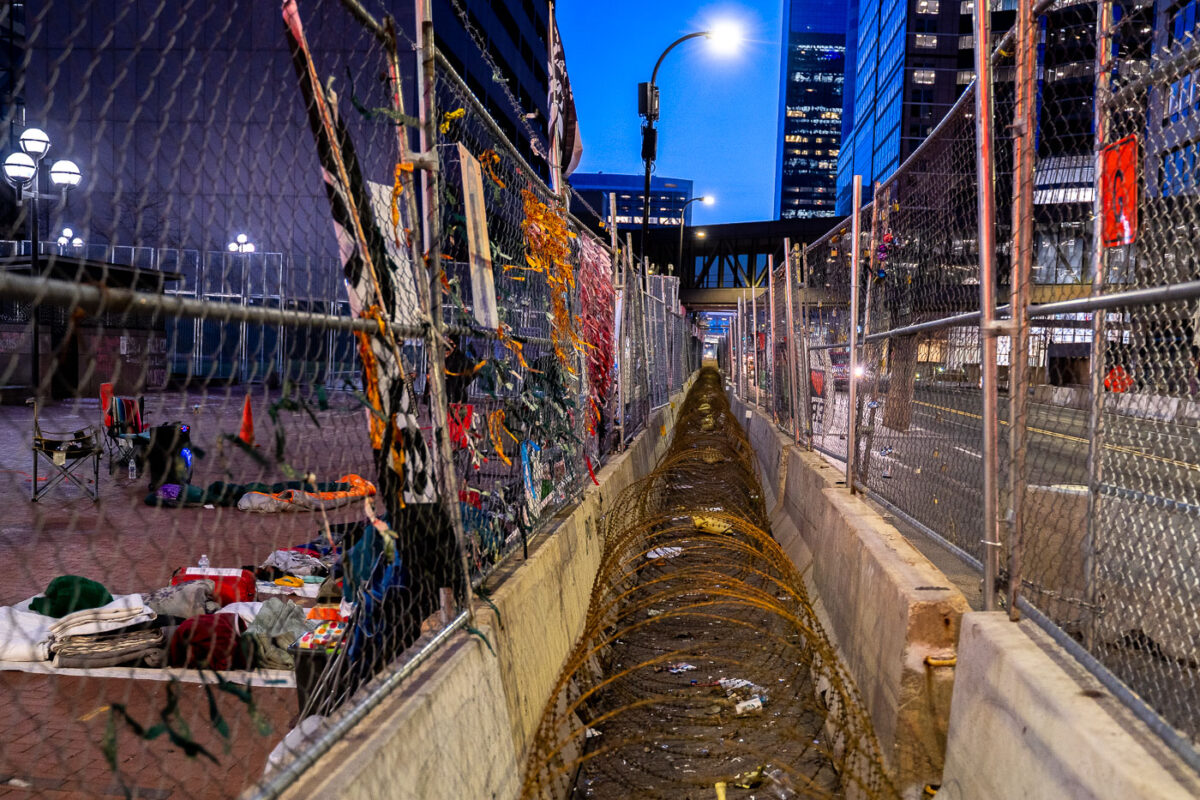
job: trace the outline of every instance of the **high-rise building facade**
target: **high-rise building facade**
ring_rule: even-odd
[[[847,22],[845,7],[817,0],[791,0],[785,3],[784,38],[782,53],[779,131],[777,157],[775,214],[777,218],[817,218],[834,216],[837,160],[841,141]]]
[[[435,37],[446,58],[485,106],[507,139],[514,144],[529,164],[548,180],[549,170],[544,154],[549,146],[547,127],[549,82],[547,37],[549,32],[550,0],[435,0],[432,4]]]
[[[851,0],[849,35],[854,39],[854,63],[846,69],[845,115],[853,120],[840,152],[837,168],[837,214],[849,214],[853,175],[861,175],[867,196],[873,182],[885,180],[919,145],[943,117],[973,78],[972,0]],[[997,36],[1011,25],[1016,0],[993,0],[993,33]]]

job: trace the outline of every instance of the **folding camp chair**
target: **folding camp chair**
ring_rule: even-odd
[[[133,463],[139,470],[149,441],[149,427],[144,421],[144,398],[113,396],[111,384],[101,384],[101,402],[103,425],[105,433],[104,444],[108,453],[110,474]]]
[[[42,430],[38,417],[38,405],[34,403],[32,501],[36,502],[53,487],[65,480],[69,480],[85,492],[94,501],[98,501],[99,463],[103,450],[98,431],[90,426],[83,429],[61,433]],[[51,472],[44,486],[39,486],[39,463],[42,459],[51,466]],[[85,479],[89,461],[93,472],[92,484],[89,488]]]

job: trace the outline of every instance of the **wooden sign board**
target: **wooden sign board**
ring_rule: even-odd
[[[499,326],[495,294],[493,269],[487,225],[486,206],[481,169],[479,163],[460,142],[458,149],[468,243],[473,316],[480,325],[489,330],[496,330]]]

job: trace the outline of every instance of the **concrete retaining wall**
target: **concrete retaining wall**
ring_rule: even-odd
[[[1032,622],[1011,623],[1003,613],[970,613],[963,618],[944,778],[937,800],[1071,798],[1137,798],[1145,800],[1179,800],[1200,797],[1200,780],[1111,694]]]
[[[1140,393],[1107,393],[1105,399],[1105,410],[1110,413],[1138,418],[1193,426],[1200,425],[1200,402],[1173,397]],[[1032,387],[1030,398],[1031,402],[1086,411],[1090,405],[1090,392],[1086,387],[1037,385]]]
[[[872,717],[878,737],[907,797],[916,797],[924,783],[942,786],[937,800],[975,800],[1093,798],[1171,800],[1200,797],[1200,778],[1080,665],[1032,622],[1011,623],[1004,613],[970,613],[965,600],[940,573],[861,500],[844,489],[844,473],[820,457],[798,449],[760,412],[735,403],[757,453],[774,534],[798,566],[809,571],[805,576]],[[1078,519],[1084,509],[1072,493],[1049,499],[1049,491],[1034,496],[1053,500],[1065,519]],[[929,667],[925,659],[956,660],[955,667]]]
[[[821,457],[794,446],[762,411],[750,410],[734,400],[758,456],[774,535],[805,576],[807,583],[867,707],[886,757],[907,796],[914,796],[924,784],[940,781],[954,674],[953,667],[928,665],[926,659],[938,662],[954,659],[961,616],[970,609],[965,597],[946,577],[858,496],[851,496],[844,486],[844,476]]]
[[[458,633],[283,795],[291,800],[314,797],[337,797],[352,800],[385,797],[453,798],[514,798],[519,791],[526,750],[566,658],[581,632],[601,552],[596,525],[601,508],[625,488],[651,470],[664,453],[675,421],[675,409],[691,384],[690,378],[683,391],[652,415],[645,431],[622,453],[597,473],[598,485],[590,485],[579,502],[558,516],[553,532],[536,538],[527,560],[514,560],[486,582],[497,611],[477,603],[475,627],[486,636],[495,654],[476,636]]]

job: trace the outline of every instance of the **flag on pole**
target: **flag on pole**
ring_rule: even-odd
[[[560,192],[559,182],[567,177],[577,168],[582,156],[583,148],[574,101],[566,66],[565,53],[557,26],[553,3],[551,3],[548,41],[549,81],[549,133],[551,141],[550,162],[555,191]]]

